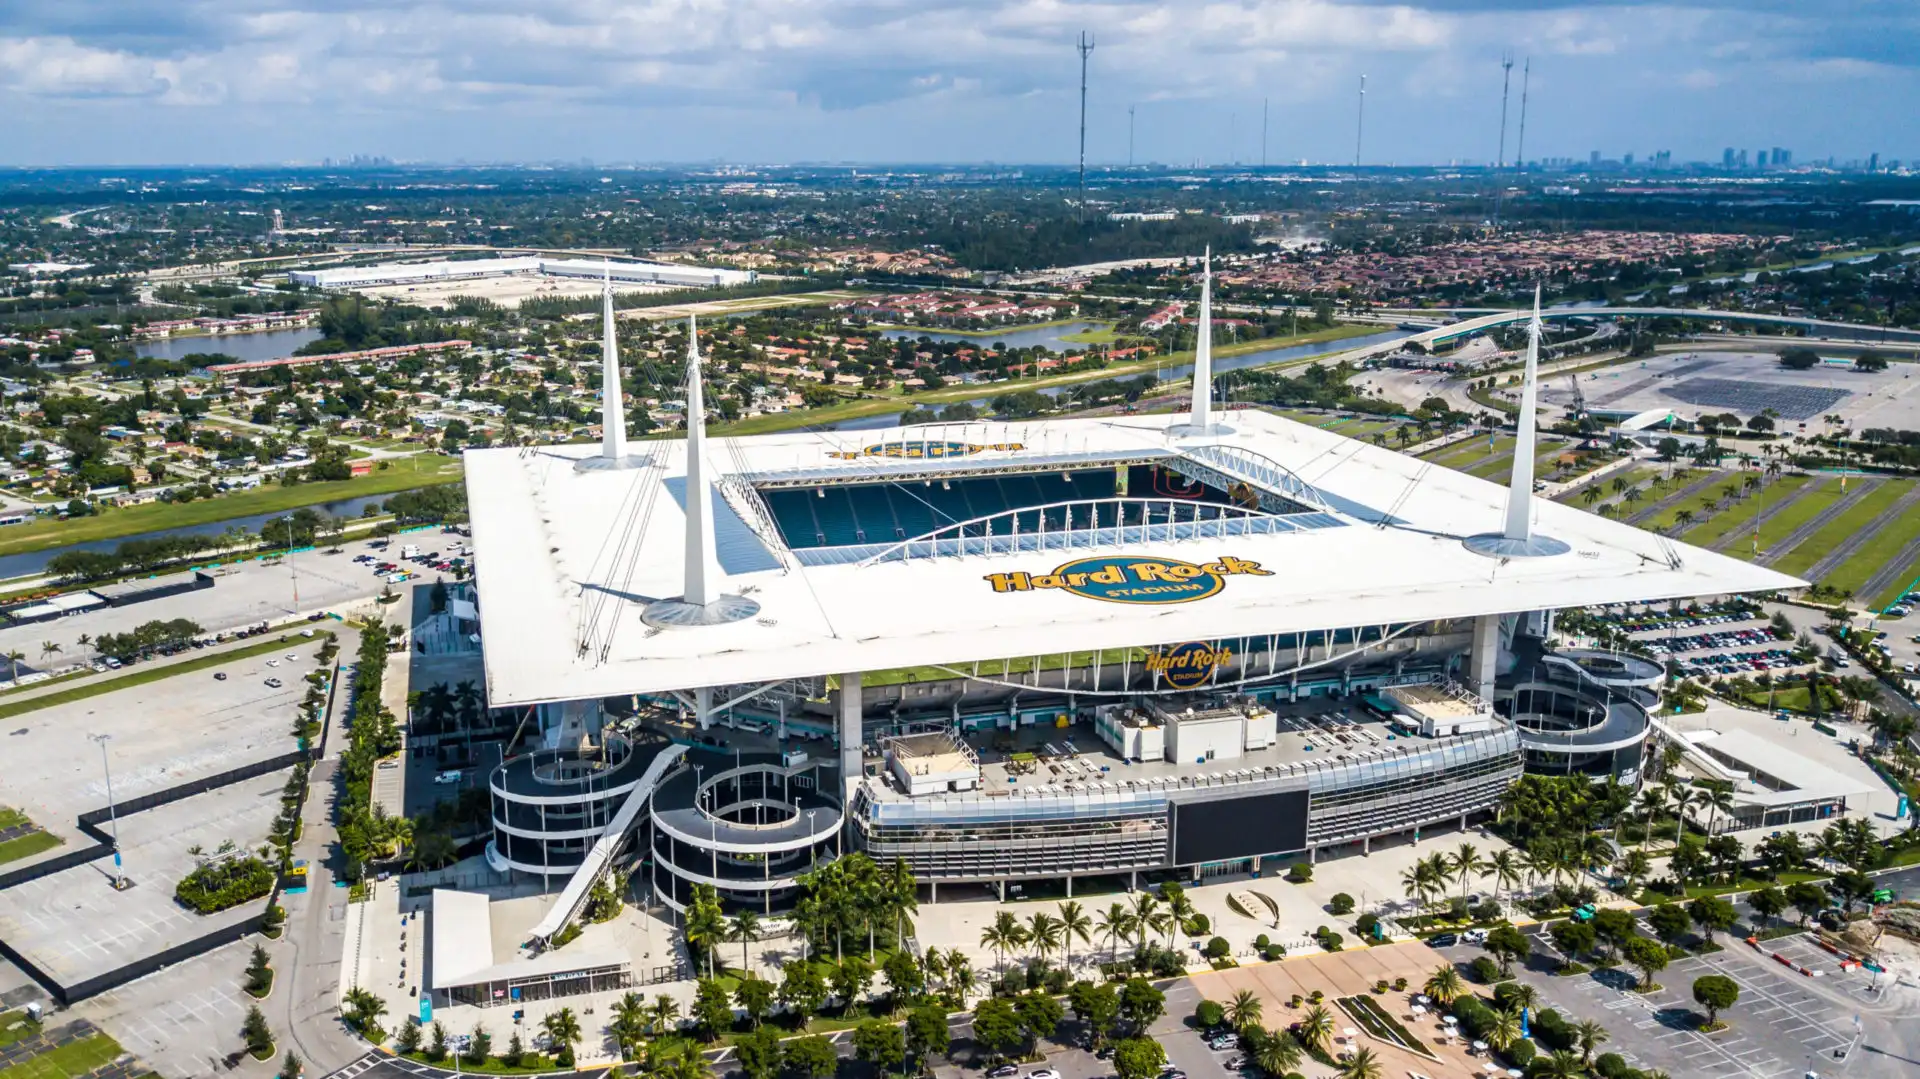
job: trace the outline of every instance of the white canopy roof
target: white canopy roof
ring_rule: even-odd
[[[757,617],[725,625],[653,630],[639,619],[646,602],[682,594],[685,443],[659,442],[658,468],[576,472],[574,462],[597,451],[589,445],[467,451],[466,464],[490,701],[510,705],[1006,657],[1469,617],[1482,614],[1802,587],[1799,579],[1537,498],[1533,531],[1571,545],[1564,555],[1502,560],[1468,551],[1462,537],[1501,530],[1506,488],[1425,461],[1266,413],[1245,410],[1232,416],[1233,434],[1214,439],[1171,440],[1165,415],[865,431],[803,432],[710,441],[707,462],[717,488],[733,477],[830,470],[855,478],[909,462],[861,453],[883,443],[952,444],[937,466],[954,468],[1060,459],[1151,454],[1215,443],[1269,458],[1315,486],[1335,509],[1329,527],[1178,542],[1138,542],[1083,550],[807,566],[762,539],[718,489],[711,492],[724,592],[747,595],[761,606]],[[1045,575],[1074,558],[1142,556],[1202,565],[1229,558],[1258,568],[1219,578],[1221,588],[1191,603],[1109,602],[1061,589],[995,591],[991,574]]]

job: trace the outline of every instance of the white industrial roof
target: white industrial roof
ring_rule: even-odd
[[[683,569],[685,442],[641,442],[658,468],[576,471],[597,446],[468,450],[466,463],[490,701],[510,705],[1061,652],[1459,618],[1482,614],[1802,587],[1792,577],[1545,500],[1534,500],[1535,531],[1571,544],[1570,552],[1549,557],[1501,560],[1470,552],[1460,539],[1500,528],[1506,488],[1421,460],[1259,411],[1230,415],[1235,433],[1216,439],[1170,440],[1164,415],[848,432],[804,432],[710,440],[708,472],[718,478],[833,468],[857,477],[912,463],[857,454],[878,443],[926,438],[978,447],[945,466],[1186,450],[1209,441],[1264,455],[1315,486],[1333,507],[1338,526],[1174,542],[1133,542],[1085,550],[807,566],[763,543],[717,489],[712,494],[724,592],[746,594],[762,608],[754,618],[722,626],[653,630],[639,618],[646,601],[680,595]],[[1060,590],[996,592],[986,578],[993,573],[1041,573],[1090,554],[1149,556],[1200,564],[1227,557],[1258,563],[1265,573],[1227,576],[1217,593],[1196,602],[1154,605],[1102,601]]]
[[[1798,803],[1821,798],[1834,798],[1869,793],[1876,785],[1863,778],[1846,776],[1799,752],[1745,730],[1703,731],[1690,739],[1696,744],[1724,754],[1749,770],[1761,772],[1792,785],[1791,790],[1777,791],[1760,786],[1749,779],[1736,788],[1736,798],[1744,803],[1770,805]]]
[[[431,895],[431,987],[441,989],[474,983],[470,975],[493,965],[490,899],[486,894],[436,888]]]

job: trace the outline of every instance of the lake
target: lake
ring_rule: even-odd
[[[1411,331],[1395,329],[1373,334],[1339,340],[1289,346],[1277,346],[1227,357],[1216,357],[1213,364],[1215,373],[1251,368],[1380,344],[1413,336]],[[874,430],[898,426],[902,413],[886,413],[855,418],[831,425],[826,429],[849,431]],[[993,397],[1020,389],[1017,383],[995,384],[991,393],[964,401],[985,410]],[[1156,373],[1162,381],[1183,379],[1191,376],[1193,368],[1190,363],[1159,369]],[[1070,384],[1039,388],[1038,392],[1054,397],[1074,387]],[[1114,378],[1131,378],[1142,372],[1110,376]],[[963,402],[949,401],[935,407]]]
[[[176,360],[193,353],[224,353],[244,362],[274,359],[286,357],[302,346],[323,336],[318,328],[304,327],[233,334],[177,336],[142,343],[135,346],[136,355],[171,360]]]
[[[160,530],[0,557],[0,579],[41,573],[52,557],[64,551],[112,552],[118,545],[135,540],[147,540],[174,535],[216,535],[235,525],[254,531],[272,519],[284,516],[291,510],[232,518],[174,529]],[[358,517],[368,505],[377,506],[400,492],[358,497],[317,504],[310,508],[335,517]]]

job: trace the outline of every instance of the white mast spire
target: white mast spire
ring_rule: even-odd
[[[1210,261],[1210,245],[1204,256],[1202,289],[1200,301],[1198,330],[1192,380],[1192,395],[1189,424],[1198,431],[1204,431],[1209,427],[1211,419],[1211,345],[1212,323],[1210,295],[1211,276]]]
[[[621,462],[627,455],[626,428],[624,415],[623,390],[619,369],[614,301],[610,273],[610,262],[604,265],[602,414],[603,418],[603,435],[601,456],[611,462]]]
[[[1540,313],[1540,286],[1536,285],[1532,317],[1528,325],[1528,342],[1503,536],[1507,539],[1524,543],[1532,539],[1531,517],[1534,470],[1538,350],[1542,327]]]
[[[690,314],[686,388],[687,454],[685,561],[683,601],[687,604],[706,607],[718,596],[720,575],[715,545],[711,499],[706,474],[704,425],[705,421],[701,367],[695,318]]]

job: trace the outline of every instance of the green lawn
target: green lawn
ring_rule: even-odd
[[[338,482],[304,483],[291,487],[271,486],[183,504],[156,503],[104,511],[94,516],[63,521],[49,521],[13,526],[0,535],[0,555],[23,553],[84,542],[117,538],[138,533],[212,523],[238,517],[280,512],[328,501],[388,493],[461,480],[462,472],[460,460],[435,454],[393,459],[391,467],[365,476]]]
[[[1895,480],[1886,482],[1857,500],[1854,504],[1784,556],[1774,566],[1782,572],[1798,575],[1803,573],[1841,544],[1868,527],[1874,519],[1898,501],[1907,490],[1907,482]],[[1905,530],[1911,536],[1912,522],[1905,522]]]
[[[1499,436],[1494,439],[1490,451],[1486,440],[1476,435],[1461,442],[1441,448],[1426,458],[1437,464],[1462,471],[1487,463],[1489,457],[1505,460],[1510,459],[1516,440],[1510,436]]]
[[[1657,471],[1649,467],[1631,466],[1602,478],[1597,484],[1599,495],[1591,505],[1584,499],[1584,489],[1576,488],[1559,495],[1554,501],[1591,510],[1610,501],[1616,500],[1621,496],[1614,492],[1613,486],[1615,479],[1624,480],[1630,487],[1646,482]]]
[[[1870,598],[1875,610],[1883,610],[1915,585],[1916,580],[1920,578],[1920,555],[1912,559],[1880,595]]]
[[[0,841],[0,864],[12,861],[25,859],[64,844],[59,837],[44,831],[36,831],[10,840]]]
[[[1833,588],[1856,591],[1891,560],[1899,556],[1905,547],[1916,535],[1916,522],[1910,514],[1886,522],[1879,530],[1871,535],[1844,561],[1827,575],[1823,583]],[[1897,588],[1903,588],[1915,575],[1908,573],[1900,578]]]
[[[40,1025],[28,1021],[25,1011],[9,1011],[0,1014],[0,1048],[32,1036],[40,1030]]]
[[[1803,475],[1784,475],[1767,482],[1764,486],[1749,494],[1743,494],[1741,501],[1688,533],[1686,537],[1688,542],[1706,546],[1717,544],[1732,534],[1744,535],[1751,531],[1751,525],[1758,515],[1768,510],[1806,485],[1809,478]]]
[[[9,807],[0,806],[0,829],[16,827],[33,823],[24,812]]]
[[[276,651],[295,645],[307,643],[307,639],[289,634],[266,640],[260,640],[236,649],[203,655],[176,663],[162,665],[150,661],[125,674],[87,682],[69,689],[26,700],[0,704],[0,720],[22,714],[176,676],[203,670],[253,656]],[[304,678],[305,671],[296,670],[289,677]]]
[[[38,1055],[18,1064],[0,1070],[0,1079],[78,1079],[118,1058],[125,1050],[107,1034],[97,1034]]]
[[[1827,478],[1808,486],[1807,493],[1772,519],[1761,524],[1758,537],[1758,549],[1763,553],[1797,529],[1830,507],[1841,495],[1838,482]]]
[[[1767,709],[1770,705],[1774,710],[1808,714],[1809,695],[1804,683],[1784,688],[1777,688],[1770,694],[1762,689],[1746,696],[1747,702],[1756,708]],[[1830,686],[1822,684],[1823,713],[1830,713],[1844,706],[1845,698]]]
[[[710,429],[711,434],[729,436],[769,433],[909,410],[917,406],[936,406],[1019,391],[1124,377],[1192,361],[1192,352],[1176,352],[1164,356],[1113,364],[1097,370],[985,384],[957,385],[907,395],[897,385],[839,404],[784,413],[756,416]],[[1378,327],[1354,324],[1341,324],[1333,327],[1290,336],[1255,340],[1215,346],[1215,358],[1309,344],[1325,343],[1378,332]],[[1312,362],[1313,356],[1264,365],[1260,369],[1284,368]],[[1169,391],[1183,383],[1170,381],[1160,387]]]

